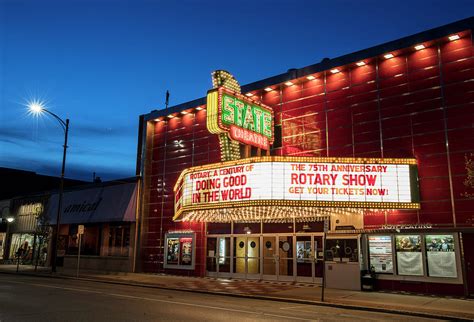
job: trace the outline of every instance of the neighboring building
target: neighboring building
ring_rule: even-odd
[[[1,180],[0,191],[0,209],[1,213],[0,232],[0,259],[10,259],[15,258],[15,254],[21,245],[25,247],[24,263],[32,263],[32,259],[36,253],[34,252],[48,247],[47,240],[40,239],[38,235],[44,234],[38,230],[37,221],[37,217],[42,215],[49,197],[49,191],[60,187],[60,178],[51,176],[37,174],[34,172],[0,167],[0,176]],[[66,188],[86,183],[84,181],[64,178],[64,185]],[[8,217],[15,218],[11,224],[6,221]],[[48,253],[44,252],[42,258],[46,258]],[[40,261],[38,256],[38,262],[45,265],[45,261]]]
[[[214,89],[205,97],[163,110],[156,110],[140,117],[138,171],[143,179],[139,203],[141,217],[137,269],[143,272],[310,282],[321,283],[325,264],[327,287],[361,289],[361,273],[372,267],[377,274],[377,288],[420,292],[458,294],[474,293],[474,209],[473,201],[463,195],[468,189],[463,183],[466,178],[465,157],[474,151],[474,51],[472,37],[474,17],[316,64],[252,83],[241,88],[229,74],[221,72],[214,73]]]
[[[0,167],[0,176],[1,180],[0,191],[0,200],[7,199],[18,196],[27,195],[27,194],[50,190],[59,188],[60,182],[60,177],[41,175],[34,172],[16,169]],[[86,183],[84,181],[64,178],[64,187],[71,187]]]
[[[137,204],[137,179],[133,177],[124,179],[85,185],[67,189],[63,195],[63,203],[60,221],[60,230],[58,248],[59,263],[66,268],[76,268],[79,246],[78,225],[84,225],[84,232],[81,243],[81,257],[80,264],[83,269],[111,271],[133,271],[134,264]],[[58,193],[53,193],[50,198],[46,212],[50,225],[55,225],[58,211]]]

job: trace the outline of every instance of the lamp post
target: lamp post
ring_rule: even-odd
[[[31,112],[38,115],[44,112],[56,119],[62,128],[64,132],[64,138],[63,153],[61,174],[60,181],[58,208],[56,220],[56,226],[53,239],[52,252],[51,260],[52,272],[56,272],[56,265],[57,251],[59,239],[59,234],[62,204],[64,185],[64,179],[66,156],[67,147],[69,124],[69,119],[64,120],[52,112],[46,109],[40,101],[34,101],[30,103],[29,102],[28,106]]]

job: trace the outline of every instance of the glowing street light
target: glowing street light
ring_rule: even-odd
[[[46,113],[51,116],[58,121],[64,132],[64,138],[63,153],[61,174],[60,181],[58,208],[56,222],[56,226],[54,234],[52,249],[51,264],[52,268],[52,272],[56,272],[56,266],[57,250],[59,238],[60,221],[61,217],[62,204],[64,185],[64,179],[66,156],[68,136],[69,124],[69,119],[64,120],[52,112],[45,108],[45,104],[41,101],[37,99],[27,102],[27,106],[31,113],[38,116],[44,113]]]

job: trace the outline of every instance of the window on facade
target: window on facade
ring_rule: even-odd
[[[91,255],[96,256],[100,255],[100,245],[101,227],[98,225],[85,225],[84,233],[81,238],[81,255]],[[68,255],[77,255],[79,246],[78,229],[78,225],[69,225],[69,232],[66,253]]]
[[[124,224],[126,225],[116,225],[118,226],[112,225],[110,226],[108,247],[109,247],[108,256],[129,256],[130,236],[130,225]]]
[[[395,237],[396,243],[397,265],[397,270],[399,275],[424,276],[423,267],[421,245],[421,235],[398,235]]]
[[[326,260],[330,261],[351,262],[358,262],[358,244],[357,239],[326,239]]]
[[[442,235],[426,235],[425,237],[427,269],[428,269],[428,276],[433,277],[442,277],[457,278],[457,271],[455,251],[455,245],[454,236],[449,234],[444,234]]]
[[[194,269],[194,238],[195,238],[193,233],[168,233],[165,237],[165,260],[164,267],[167,268],[190,269]]]
[[[392,238],[389,234],[384,236],[368,236],[369,258],[370,266],[373,271],[377,273],[393,273],[393,261],[392,242]]]

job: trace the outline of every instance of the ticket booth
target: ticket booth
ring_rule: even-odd
[[[330,288],[350,290],[361,290],[361,280],[360,276],[361,272],[360,248],[360,235],[356,234],[344,235],[328,234],[326,238],[325,251],[325,271],[326,287]]]

